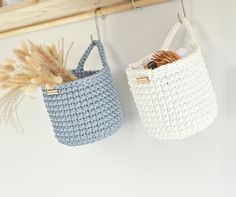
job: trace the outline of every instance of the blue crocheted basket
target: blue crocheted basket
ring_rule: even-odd
[[[47,90],[42,89],[43,93],[44,101],[52,123],[56,137],[60,143],[71,146],[83,145],[103,139],[115,133],[122,125],[122,114],[119,101],[114,88],[109,67],[107,63],[103,47],[100,41],[93,41],[85,52],[81,59],[77,68],[71,71],[78,77],[78,80],[70,82],[60,85],[55,88],[56,94],[54,95],[49,95]],[[88,57],[94,46],[97,46],[103,67],[101,70],[93,71],[88,71],[84,70],[84,65]]]

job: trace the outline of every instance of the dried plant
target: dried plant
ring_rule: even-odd
[[[4,121],[16,127],[16,123],[17,109],[18,105],[25,95],[33,95],[40,87],[44,87],[47,89],[52,89],[56,87],[56,86],[65,82],[72,81],[76,79],[74,75],[64,67],[64,41],[62,47],[53,45],[50,46],[46,45],[39,45],[35,44],[30,41],[20,43],[20,48],[14,49],[13,48],[14,58],[5,59],[3,63],[0,66],[0,88],[8,91],[0,100],[0,123]]]

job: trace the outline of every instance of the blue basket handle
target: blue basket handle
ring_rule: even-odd
[[[108,67],[108,66],[105,53],[103,46],[101,42],[97,40],[94,40],[89,46],[85,52],[84,53],[82,57],[79,62],[77,69],[81,71],[85,70],[84,69],[85,62],[86,62],[90,54],[94,47],[95,46],[97,47],[99,54],[102,64],[103,67]]]

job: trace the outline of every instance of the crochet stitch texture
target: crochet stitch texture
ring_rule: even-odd
[[[77,68],[71,71],[78,77],[78,80],[70,82],[60,85],[55,88],[59,93],[56,95],[49,95],[45,89],[42,89],[43,95],[47,110],[49,114],[56,137],[60,143],[71,146],[83,145],[86,144],[101,140],[115,133],[122,125],[122,114],[120,104],[113,85],[110,70],[105,55],[103,47],[100,41],[93,41],[85,52],[81,59]],[[97,46],[103,67],[101,70],[95,71],[88,71],[84,70],[84,65],[94,46]]]
[[[206,65],[201,54],[200,49],[197,44],[190,25],[186,19],[183,19],[183,24],[182,24],[178,22],[172,29],[168,35],[161,50],[168,50],[176,33],[182,25],[185,27],[190,38],[190,43],[193,49],[190,55],[184,58],[152,70],[146,70],[142,69],[144,65],[151,61],[152,54],[133,64],[129,65],[126,72],[131,90],[143,124],[147,129],[150,135],[159,139],[168,140],[182,139],[190,136],[208,127],[214,120],[217,114],[217,103],[216,98],[207,70]],[[136,79],[141,77],[147,77],[150,82],[142,83],[138,83]]]

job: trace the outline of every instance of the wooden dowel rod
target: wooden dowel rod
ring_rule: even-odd
[[[11,12],[17,9],[26,8],[24,7],[32,6],[36,4],[38,0],[25,0],[21,2],[17,2],[9,6],[5,6],[1,8],[1,14]],[[2,1],[0,0],[2,3],[3,6],[3,0]]]
[[[49,21],[45,21],[45,22],[32,25],[19,28],[4,32],[0,32],[0,38],[4,38],[21,34],[31,32],[56,26],[75,22],[91,18],[93,18],[95,14],[94,10],[82,13],[80,13],[70,16],[61,18]],[[108,15],[112,13],[115,13],[128,10],[134,9],[132,5],[129,1],[125,1],[124,3],[116,4],[111,6],[105,7],[100,8],[98,12],[97,13],[98,16]],[[166,1],[167,0],[140,0],[136,1],[136,7],[142,7]]]

